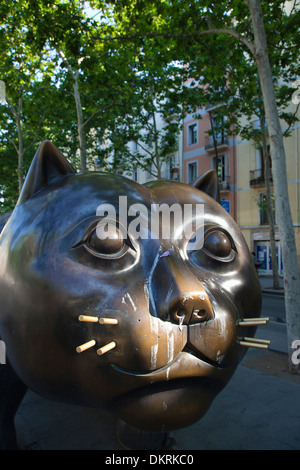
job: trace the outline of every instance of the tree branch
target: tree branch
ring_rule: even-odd
[[[141,147],[142,150],[150,155],[151,159],[153,160],[154,157],[153,156],[152,152],[150,151],[139,142],[137,142],[137,144],[140,148]]]
[[[131,152],[129,152],[130,157],[137,162],[138,165],[145,171],[149,172],[151,176],[152,176],[156,178],[157,176],[158,175],[151,171],[151,165],[144,164],[141,161],[136,155]],[[153,163],[153,155],[152,158],[151,164]]]
[[[31,150],[30,149],[35,143],[37,139],[39,130],[40,130],[41,125],[45,118],[47,114],[47,110],[41,117],[38,122],[34,136],[31,143],[25,148],[24,153],[24,155],[27,151]]]
[[[74,81],[75,79],[79,77],[75,74],[79,72],[78,71],[74,72],[73,71],[71,66],[67,58],[64,53],[58,45],[56,45],[54,46],[57,52],[61,58],[66,64],[68,70]]]
[[[13,139],[8,135],[7,134],[7,139],[10,141],[13,146],[17,154],[18,154],[18,148]]]
[[[201,36],[209,34],[226,34],[232,36],[236,38],[249,49],[253,56],[255,52],[254,45],[251,41],[248,40],[237,31],[231,28],[211,28],[209,29],[189,34],[173,33],[168,33],[158,32],[154,33],[150,32],[139,32],[129,36],[119,36],[111,37],[113,36],[105,37],[96,37],[92,38],[104,41],[115,41],[129,40],[136,39],[140,37],[148,37],[152,38],[156,37],[175,38],[192,38]]]
[[[6,98],[7,102],[9,105],[12,113],[15,119],[16,118],[18,117],[18,113],[16,111],[11,101],[7,95],[6,93]]]
[[[285,130],[284,132],[283,130],[283,135],[284,137],[287,136],[292,127],[295,123],[293,121],[293,123],[291,122]],[[295,116],[299,113],[298,112],[300,105],[300,103],[298,103],[296,107],[296,109],[294,113],[293,112],[293,116]]]
[[[90,116],[86,119],[86,120],[82,125],[83,128],[96,116],[102,113],[102,112],[107,110],[111,108],[115,105],[116,101],[115,98],[111,104],[106,106],[106,107],[100,109],[95,112]]]

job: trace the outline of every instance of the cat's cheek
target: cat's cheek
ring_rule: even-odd
[[[236,359],[238,346],[236,341],[237,333],[236,321],[232,317],[231,315],[223,312],[221,314],[217,314],[215,318],[209,322],[205,324],[191,325],[189,328],[189,343],[193,349],[197,351],[199,356],[205,357],[209,362],[221,367],[230,367],[235,365],[237,361]]]

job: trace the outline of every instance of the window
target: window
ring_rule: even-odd
[[[137,153],[138,151],[138,141],[134,141],[133,144],[133,153]]]
[[[226,136],[226,132],[224,128],[225,123],[225,119],[224,116],[216,115],[211,115],[210,120],[211,118],[211,129],[214,135],[217,146],[225,142]],[[211,136],[211,143],[214,144],[213,136]]]
[[[260,194],[259,195],[258,203],[259,209],[259,221],[260,225],[269,225],[268,215],[267,210],[267,204],[266,193],[262,193]],[[274,223],[276,223],[275,212],[275,203],[274,194],[271,194],[272,209],[273,213]]]
[[[169,159],[169,179],[172,179],[173,177],[173,171],[175,167],[175,158],[174,156],[170,156]]]
[[[192,182],[196,179],[197,175],[197,162],[193,163],[188,164],[188,183],[190,183]]]
[[[217,161],[216,163],[216,157],[213,157],[213,165],[214,169],[216,169],[218,177],[218,182],[221,183],[226,181],[226,160],[225,155],[220,155],[222,156],[218,156]]]
[[[139,169],[135,168],[133,170],[133,176],[132,174],[133,178],[133,181],[137,182],[138,180],[138,170]]]
[[[195,123],[188,126],[188,145],[192,145],[197,144],[198,140],[197,123]]]
[[[151,163],[147,166],[147,170],[146,175],[147,179],[149,179],[153,177],[153,163]]]

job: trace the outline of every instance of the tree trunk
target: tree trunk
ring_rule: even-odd
[[[79,140],[80,150],[80,170],[85,172],[87,168],[86,163],[86,143],[82,111],[81,100],[78,83],[78,71],[73,74],[74,85],[73,83],[75,103],[76,103],[77,119],[78,136]]]
[[[264,172],[266,191],[266,204],[269,226],[271,254],[272,263],[273,283],[273,289],[280,289],[279,283],[278,268],[276,254],[275,229],[275,223],[273,213],[273,207],[271,195],[270,174],[270,168],[268,155],[266,135],[264,119],[264,115],[260,114],[260,123],[262,139],[263,156],[264,166]]]
[[[77,70],[74,72],[67,58],[62,50],[57,43],[53,45],[59,55],[63,60],[73,81],[73,86],[75,103],[76,107],[77,117],[77,123],[78,135],[80,151],[80,171],[86,171],[86,141],[84,129],[84,125],[82,109],[81,100],[78,81],[79,77],[79,71]]]
[[[289,358],[289,368],[291,372],[300,374],[300,369],[299,365],[293,363],[292,359],[294,350],[292,346],[295,341],[300,339],[300,281],[294,230],[289,202],[285,151],[283,143],[283,137],[278,114],[272,77],[271,69],[268,56],[266,38],[261,7],[259,0],[244,0],[250,10],[254,36],[255,55],[260,81],[269,133],[273,175],[276,206],[276,214],[280,235],[280,239],[283,255],[284,280],[288,346]]]
[[[23,162],[24,146],[23,142],[22,125],[21,126],[22,118],[22,98],[19,99],[18,108],[18,114],[16,118],[16,122],[18,134],[18,168],[17,166],[18,179],[19,195],[21,192],[24,180],[23,167]]]
[[[155,151],[154,160],[153,160],[156,167],[157,173],[156,177],[159,181],[161,178],[161,162],[159,156],[159,149],[158,138],[156,121],[155,112],[153,109],[152,113],[153,121],[154,137]]]
[[[209,110],[209,115],[211,128],[212,132],[213,141],[215,152],[215,169],[218,175],[218,152],[216,138],[215,133],[212,116],[210,111]]]

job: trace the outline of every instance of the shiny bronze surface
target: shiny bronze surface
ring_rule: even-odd
[[[0,336],[6,345],[7,355],[16,374],[26,386],[50,399],[109,409],[125,421],[144,430],[165,431],[190,425],[203,416],[216,396],[228,382],[246,350],[239,342],[241,337],[253,338],[256,329],[255,320],[260,315],[261,303],[260,284],[246,243],[236,223],[218,202],[219,194],[215,172],[209,172],[196,180],[194,187],[170,181],[157,181],[143,186],[123,177],[101,173],[78,174],[51,143],[46,141],[41,144],[28,173],[20,199],[0,237]],[[124,219],[124,214],[119,213],[119,196],[127,196],[128,207],[137,203],[150,210],[154,204],[204,205],[203,246],[199,249],[189,250],[188,242],[194,235],[192,231],[178,238],[181,227],[173,223],[169,239],[151,238],[151,226],[146,237],[134,240],[127,233],[125,239],[113,234],[108,243],[96,237],[96,227],[101,218],[96,213],[98,205],[109,203],[115,207],[117,216]],[[248,326],[240,323],[247,318],[255,319]],[[121,222],[116,233],[123,230]],[[134,219],[129,214],[127,222]]]

